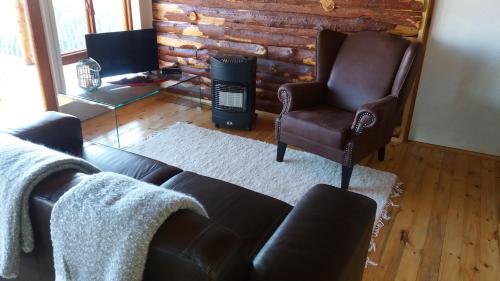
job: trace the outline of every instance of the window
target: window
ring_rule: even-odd
[[[85,48],[85,34],[90,33],[97,33],[130,30],[132,29],[132,23],[130,9],[130,0],[78,0],[74,1],[60,0],[53,0],[53,4],[56,22],[60,48],[62,56],[63,64],[70,64],[86,57]]]
[[[84,36],[89,32],[87,25],[85,3],[83,0],[77,1],[57,0],[53,0],[53,3],[56,21],[60,50],[62,54],[67,54],[83,50],[85,49],[85,40]]]
[[[132,30],[129,17],[129,5],[126,3],[129,1],[117,0],[93,0],[94,9],[95,29],[96,33],[110,32],[126,30]]]

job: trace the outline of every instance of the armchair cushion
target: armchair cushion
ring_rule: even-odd
[[[279,100],[283,103],[283,109],[282,114],[287,112],[301,109],[317,105],[321,103],[323,94],[326,92],[326,84],[322,82],[302,82],[298,83],[291,83],[285,84],[280,87],[278,91],[278,96]]]
[[[314,142],[323,146],[340,149],[342,150],[345,141],[349,133],[351,125],[353,122],[355,114],[348,111],[344,111],[328,105],[320,105],[296,111],[290,112],[282,116],[281,123],[281,131],[282,137],[288,134],[300,137],[306,140]]]

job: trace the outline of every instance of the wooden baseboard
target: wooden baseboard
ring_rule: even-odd
[[[478,152],[470,151],[463,149],[449,147],[438,145],[427,143],[412,140],[408,140],[409,143],[415,143],[428,147],[432,147],[437,148],[448,151],[466,154],[479,157],[483,157],[491,159],[496,161],[500,161],[500,156],[491,155]]]

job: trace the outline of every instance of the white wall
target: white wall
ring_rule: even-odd
[[[500,156],[500,0],[467,1],[461,0],[438,0],[435,7],[419,90],[416,102],[410,137],[413,140]]]

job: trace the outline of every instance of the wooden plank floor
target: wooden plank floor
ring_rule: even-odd
[[[405,185],[405,193],[397,202],[401,206],[392,214],[393,219],[383,228],[377,240],[377,250],[370,258],[379,263],[379,267],[370,267],[365,270],[364,280],[500,280],[499,228],[500,208],[500,162],[498,157],[493,157],[417,143],[389,144],[385,162],[378,162],[374,156],[364,160],[362,164],[397,174]],[[121,143],[124,147],[144,140],[159,130],[179,121],[188,121],[202,127],[215,129],[211,121],[211,113],[209,109],[197,110],[191,107],[183,100],[167,95],[147,99],[119,110]],[[114,121],[111,115],[106,114],[83,123],[84,134],[87,139],[96,138],[101,141],[113,143],[115,136],[113,131]],[[233,130],[221,130],[229,133],[274,143],[274,115],[260,112],[255,128],[252,132]]]

